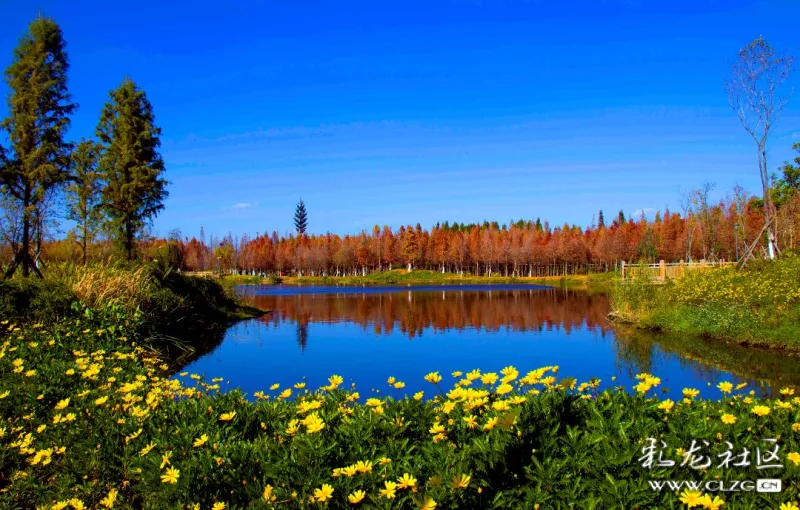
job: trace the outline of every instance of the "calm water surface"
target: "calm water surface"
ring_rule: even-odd
[[[690,337],[663,335],[612,326],[605,318],[610,308],[606,295],[527,285],[416,287],[323,287],[259,286],[239,288],[255,306],[273,311],[260,318],[238,323],[229,329],[220,343],[190,362],[183,370],[225,380],[226,388],[240,387],[248,396],[277,382],[284,388],[305,379],[311,389],[327,384],[327,376],[341,374],[347,386],[354,382],[364,398],[372,390],[398,397],[425,389],[429,395],[435,389],[422,379],[426,373],[439,370],[448,386],[454,381],[450,372],[475,369],[498,372],[507,365],[514,365],[523,373],[542,366],[559,365],[558,377],[601,378],[603,387],[621,385],[631,389],[637,373],[650,372],[660,377],[669,397],[680,398],[682,387],[696,387],[704,396],[719,397],[718,381],[747,382],[760,394],[769,394],[786,385],[800,386],[800,359],[778,354],[717,344]],[[401,390],[390,388],[385,380],[392,375],[407,385]]]

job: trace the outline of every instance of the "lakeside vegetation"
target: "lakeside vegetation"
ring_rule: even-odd
[[[0,318],[17,323],[50,323],[61,318],[74,318],[86,313],[101,313],[120,318],[119,327],[134,328],[137,336],[149,345],[158,348],[173,346],[190,349],[204,335],[224,328],[233,321],[251,317],[264,312],[242,304],[232,292],[226,290],[211,279],[185,276],[157,263],[135,265],[119,263],[114,266],[89,265],[79,266],[68,264],[50,266],[47,280],[23,279],[0,280]]]
[[[631,322],[641,327],[691,334],[743,344],[781,348],[796,353],[800,352],[800,255],[788,253],[776,261],[762,261],[748,265],[742,271],[729,267],[705,271],[694,271],[679,279],[668,281],[663,285],[655,285],[644,279],[635,279],[615,284],[611,293],[615,317],[620,320]]]
[[[364,276],[303,276],[269,277],[238,275],[224,275],[218,279],[224,287],[234,287],[239,285],[274,284],[297,285],[344,285],[348,286],[377,285],[486,285],[509,284],[534,284],[563,287],[600,289],[609,287],[611,282],[618,277],[618,273],[612,272],[581,275],[542,277],[473,276],[469,274],[462,275],[425,270],[408,271],[402,269],[370,273]]]
[[[693,388],[686,388],[684,401],[658,400],[659,378],[641,373],[637,387],[598,391],[599,380],[579,382],[562,377],[557,367],[506,367],[496,373],[429,374],[430,390],[421,395],[404,395],[404,382],[390,378],[383,398],[368,398],[341,386],[343,379],[335,374],[326,387],[311,391],[302,384],[275,383],[249,401],[240,392],[220,393],[220,381],[183,373],[179,381],[167,378],[163,361],[139,346],[135,334],[118,315],[90,311],[49,325],[1,323],[0,368],[0,506],[52,508],[204,508],[336,507],[503,508],[509,507],[674,508],[693,502],[704,508],[719,508],[722,499],[732,508],[763,508],[796,501],[800,495],[797,477],[800,460],[800,400],[788,388],[775,400],[761,400],[728,383],[719,383],[720,401],[696,399]],[[766,472],[755,467],[698,471],[679,465],[692,440],[709,441],[711,453],[722,454],[727,440],[752,451],[763,439],[780,437],[780,477],[786,481],[781,494],[737,492],[711,498],[699,492],[652,491],[646,480],[683,479],[701,473],[704,480],[756,479]],[[663,439],[674,467],[645,469],[640,459],[648,437]]]

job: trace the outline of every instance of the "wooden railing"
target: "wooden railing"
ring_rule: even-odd
[[[645,277],[652,281],[662,282],[671,279],[677,278],[685,275],[688,271],[709,269],[735,265],[735,262],[727,261],[707,261],[703,260],[686,262],[682,261],[675,263],[666,263],[663,259],[659,263],[653,264],[629,264],[624,261],[621,264],[621,271],[623,280],[639,277]]]

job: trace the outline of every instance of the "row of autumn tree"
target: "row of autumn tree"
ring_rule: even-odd
[[[0,146],[0,196],[3,214],[2,231],[4,244],[12,248],[14,258],[8,276],[21,264],[24,277],[38,265],[30,253],[39,254],[44,248],[49,220],[65,216],[78,224],[73,236],[82,250],[81,258],[86,262],[90,246],[100,231],[129,261],[136,256],[136,238],[146,225],[163,207],[167,182],[162,178],[164,163],[158,151],[160,144],[160,129],[155,126],[152,106],[143,91],[127,78],[112,92],[101,112],[96,131],[97,140],[83,139],[76,144],[66,139],[71,117],[77,107],[69,93],[67,76],[69,61],[61,28],[52,20],[40,16],[31,23],[14,50],[12,64],[5,70],[5,79],[9,88],[7,117],[0,122],[0,128],[8,138],[7,147]],[[66,205],[66,214],[61,214],[62,205]]]
[[[608,221],[601,210],[588,228],[566,225],[552,228],[547,221],[514,221],[501,225],[496,222],[477,224],[442,223],[425,230],[418,224],[392,228],[385,226],[351,235],[297,233],[280,235],[276,232],[254,236],[206,236],[202,227],[199,236],[188,238],[178,231],[171,232],[167,238],[147,237],[139,241],[139,254],[145,259],[159,259],[187,271],[217,271],[254,274],[359,275],[395,268],[422,269],[478,275],[542,276],[613,270],[623,260],[629,263],[690,260],[735,260],[761,234],[758,256],[766,256],[766,236],[763,232],[764,218],[763,199],[748,194],[740,187],[735,187],[727,197],[717,202],[710,200],[715,186],[707,184],[680,197],[680,213],[668,210],[626,218],[622,210]],[[800,159],[800,155],[791,162],[786,162],[772,179],[771,200],[777,211],[777,241],[783,251],[798,249],[800,228]],[[80,260],[84,253],[74,241],[69,239],[47,243],[43,249],[48,260]],[[97,241],[88,248],[93,260],[104,260],[113,253],[113,243]],[[800,142],[793,147],[800,153]]]
[[[354,235],[279,235],[275,231],[271,235],[211,237],[207,244],[204,235],[188,239],[175,232],[169,240],[152,239],[145,249],[150,257],[167,257],[185,270],[216,270],[251,274],[356,275],[401,267],[478,275],[541,276],[612,270],[622,261],[735,260],[737,255],[761,233],[764,222],[762,200],[748,195],[739,186],[725,199],[715,203],[708,198],[714,186],[706,185],[683,196],[681,212],[658,211],[649,220],[642,215],[627,219],[621,211],[610,221],[606,221],[601,210],[590,228],[565,225],[553,228],[547,222],[519,220],[500,225],[495,222],[479,224],[440,223],[429,230],[420,226],[380,227]],[[772,196],[778,212],[778,242],[784,251],[797,248],[800,226],[800,156],[783,167],[783,178],[776,178]],[[765,256],[764,244],[759,255]]]

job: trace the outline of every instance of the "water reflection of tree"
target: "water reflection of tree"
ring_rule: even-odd
[[[287,320],[298,324],[344,322],[355,323],[378,334],[390,335],[396,328],[410,338],[418,337],[426,328],[436,331],[474,329],[481,331],[495,332],[502,330],[540,332],[544,330],[563,330],[568,334],[574,329],[592,328],[604,333],[610,328],[605,317],[609,309],[606,297],[559,289],[537,290],[462,291],[458,290],[414,292],[315,294],[302,294],[291,296],[252,296],[256,305],[274,311],[270,316],[265,316],[262,321],[276,324]]]
[[[752,388],[766,395],[772,394],[773,388],[785,385],[800,387],[800,360],[771,351],[705,340],[691,335],[667,334],[656,333],[625,327],[619,327],[615,329],[616,340],[615,345],[618,363],[627,366],[631,377],[640,372],[654,372],[657,358],[673,356],[683,368],[691,370],[699,377],[714,382],[725,379],[723,372],[729,372],[749,382]]]
[[[301,352],[305,351],[308,341],[308,323],[297,322],[297,342],[300,348]]]

